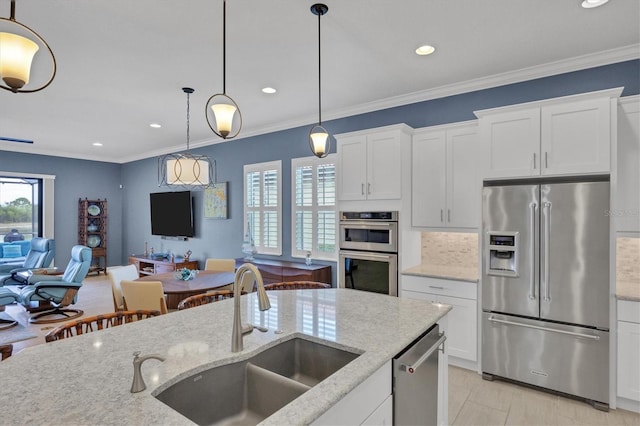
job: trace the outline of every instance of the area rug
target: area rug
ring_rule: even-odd
[[[0,330],[0,344],[4,344],[16,342],[31,339],[37,337],[37,334],[30,331],[24,325],[19,324],[15,326],[7,329]],[[0,314],[0,317],[7,317],[3,314]]]

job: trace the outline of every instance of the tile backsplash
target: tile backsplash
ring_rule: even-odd
[[[431,232],[422,232],[421,237],[421,260],[423,265],[460,267],[471,268],[477,268],[478,264],[478,233]]]
[[[616,243],[616,280],[621,281],[637,283],[640,287],[640,238],[618,237]]]

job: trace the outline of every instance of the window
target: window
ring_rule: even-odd
[[[282,255],[282,249],[281,179],[281,161],[244,165],[245,215],[249,229],[258,253],[265,254]]]
[[[314,259],[336,260],[336,221],[337,217],[336,206],[336,155],[332,154],[324,158],[310,157],[292,159],[292,257],[305,257],[309,251]]]
[[[42,202],[42,190],[43,180],[38,178],[11,176],[2,175],[0,179],[0,240],[10,241],[19,239],[30,240],[35,237],[42,236],[43,225]]]

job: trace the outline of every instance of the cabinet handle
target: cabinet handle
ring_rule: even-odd
[[[548,168],[548,152],[545,152],[545,168]]]
[[[362,183],[361,186],[361,195],[364,195],[364,183]]]
[[[371,194],[371,185],[369,182],[367,185],[367,194]]]
[[[438,286],[429,285],[429,288],[437,289],[440,290],[444,290],[444,287]]]
[[[440,212],[441,222],[444,222],[444,215],[443,217],[444,212],[443,209],[440,209]]]
[[[450,209],[447,209],[447,215],[449,224],[451,221],[451,213]]]
[[[536,153],[533,153],[533,168],[535,171],[536,167]]]

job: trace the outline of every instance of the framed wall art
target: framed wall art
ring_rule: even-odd
[[[219,183],[215,183],[204,190],[204,217],[208,219],[227,219],[227,182],[221,182]]]

